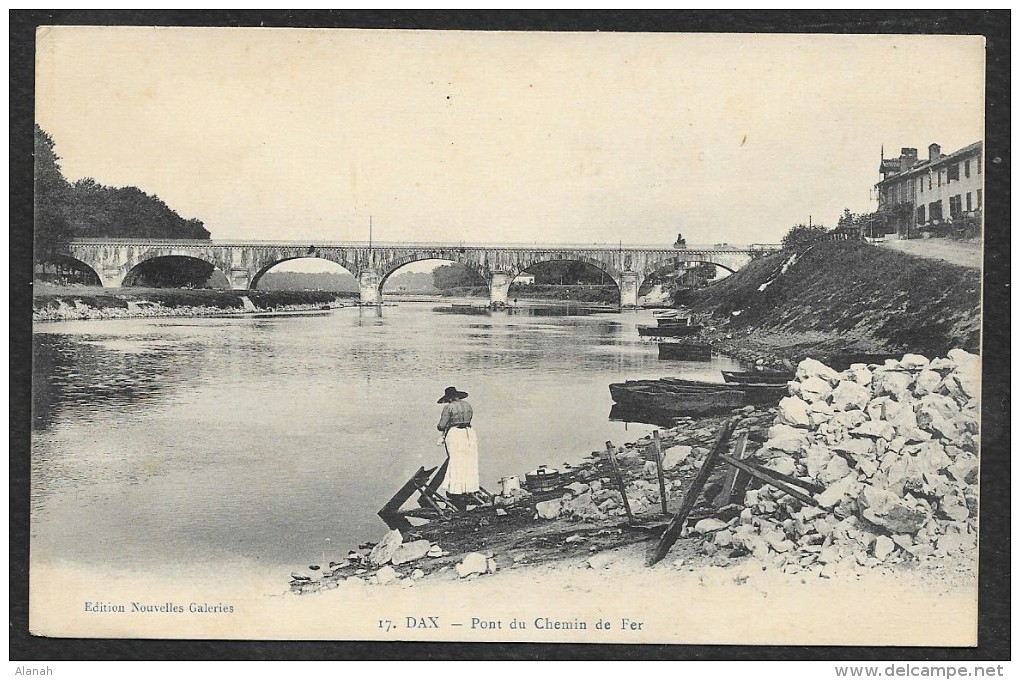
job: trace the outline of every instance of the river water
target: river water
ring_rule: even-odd
[[[659,361],[655,345],[639,338],[634,325],[651,322],[651,312],[561,314],[538,306],[482,314],[430,304],[405,303],[380,309],[345,308],[317,315],[176,319],[137,319],[48,323],[36,325],[31,504],[32,563],[96,570],[116,567],[155,573],[185,565],[193,569],[253,569],[280,573],[281,583],[290,570],[340,556],[360,542],[378,539],[387,528],[374,513],[418,467],[440,464],[446,455],[437,441],[438,399],[449,384],[469,393],[480,443],[482,485],[492,490],[502,475],[523,474],[541,464],[575,463],[610,440],[620,444],[648,433],[654,426],[610,421],[610,382],[671,375],[720,381],[720,370],[740,367],[722,356],[707,362]]]

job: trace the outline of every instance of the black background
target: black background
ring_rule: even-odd
[[[1009,340],[1009,132],[1010,84],[1009,11],[592,11],[99,11],[11,11],[10,16],[10,339],[10,660],[167,660],[544,659],[616,659],[954,661],[1003,660],[1010,659]],[[977,648],[805,647],[545,644],[223,641],[175,641],[59,639],[38,638],[28,634],[28,587],[31,367],[32,212],[34,93],[34,32],[38,25],[130,25],[391,28],[416,29],[671,32],[950,34],[984,35],[987,39],[986,112],[986,186],[980,547],[979,644]],[[673,606],[685,606],[680,596]]]

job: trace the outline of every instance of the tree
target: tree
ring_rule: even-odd
[[[821,225],[809,225],[797,224],[782,238],[782,245],[784,249],[799,249],[810,245],[820,240],[828,233],[828,229]]]
[[[478,287],[486,285],[480,278],[478,274],[465,266],[458,264],[442,265],[433,270],[432,274],[435,287],[441,290],[445,290],[453,288],[474,287]]]
[[[54,255],[60,244],[70,237],[71,231],[67,214],[70,191],[70,186],[63,177],[58,158],[54,150],[54,141],[40,126],[36,124],[34,145],[35,165],[34,189],[35,207],[35,238],[36,260],[45,259]]]
[[[70,183],[63,177],[53,138],[39,126],[35,125],[35,228],[37,261],[49,260],[59,253],[61,243],[73,237],[207,239],[211,236],[200,220],[183,218],[156,196],[151,196],[134,186],[118,188],[105,186],[90,177]]]

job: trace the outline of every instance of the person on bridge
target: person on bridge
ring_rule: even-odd
[[[436,402],[444,405],[441,417],[437,427],[443,434],[442,441],[446,448],[449,464],[444,485],[452,501],[459,506],[466,505],[465,495],[479,492],[478,451],[477,435],[471,425],[473,410],[471,406],[465,399],[468,395],[452,386],[446,388],[444,395]]]

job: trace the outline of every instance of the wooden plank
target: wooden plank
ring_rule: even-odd
[[[653,432],[653,444],[657,469],[657,473],[660,491],[661,508],[663,514],[668,514],[667,497],[665,484],[663,454],[659,429]]]
[[[808,481],[803,480],[766,468],[762,464],[746,460],[742,460],[745,464],[761,472],[800,489],[801,488],[811,493],[817,494],[821,493],[825,490],[824,486]]]
[[[396,513],[400,508],[413,494],[417,490],[426,483],[428,477],[436,468],[432,468],[426,471],[424,467],[419,467],[418,471],[405,483],[383,507],[379,512],[379,515]]]
[[[679,537],[686,519],[694,507],[700,494],[708,480],[717,459],[726,445],[735,427],[733,419],[728,419],[723,425],[712,447],[706,456],[704,463],[689,487],[683,503],[660,538],[654,552],[648,559],[648,566],[654,565],[664,557]]]
[[[621,469],[615,455],[615,450],[612,442],[608,441],[606,443],[607,456],[611,463],[618,488],[621,494],[625,510],[629,521],[633,522],[634,518],[626,492],[625,485]]]
[[[724,481],[723,488],[713,503],[713,507],[718,509],[735,502],[734,495],[737,488],[737,481],[740,470],[731,466],[727,473]],[[743,460],[747,454],[746,447],[748,436],[748,432],[744,432],[737,438],[733,452],[733,457],[738,460]]]
[[[820,507],[818,501],[777,478],[781,476],[798,484],[805,484],[800,481],[770,470],[767,471],[742,461],[738,461],[727,455],[724,454],[719,457],[729,464],[748,473],[764,482],[773,486],[787,493],[801,501],[816,507]]]
[[[430,493],[437,493],[439,488],[444,480],[449,464],[449,458],[448,456],[436,473],[432,477],[426,489]]]

